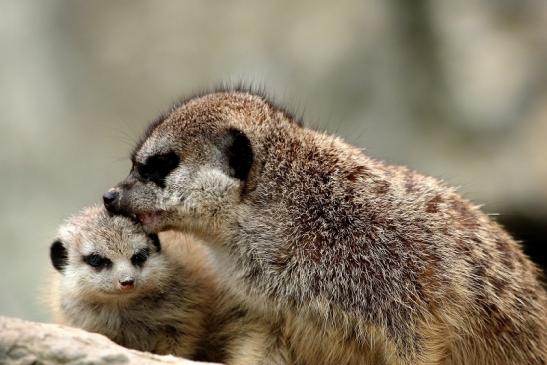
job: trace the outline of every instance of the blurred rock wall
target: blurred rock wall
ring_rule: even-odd
[[[224,81],[248,81],[267,88],[277,99],[304,115],[308,125],[340,135],[373,156],[443,178],[499,217],[525,244],[536,260],[546,265],[541,250],[547,236],[547,3],[539,0],[461,1],[296,1],[118,1],[0,0],[0,271],[0,313],[42,321],[49,317],[38,299],[49,268],[48,247],[64,217],[86,205],[99,201],[100,194],[129,171],[128,153],[146,124],[180,97]]]

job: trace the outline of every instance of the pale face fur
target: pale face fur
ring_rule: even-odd
[[[128,177],[111,191],[119,192],[120,197],[116,207],[117,213],[121,213],[138,219],[149,233],[174,228],[183,231],[189,231],[207,239],[215,238],[225,230],[218,225],[226,226],[236,222],[232,207],[239,205],[241,193],[245,183],[244,179],[239,175],[242,163],[250,165],[251,161],[230,161],[230,156],[238,153],[247,148],[252,156],[247,136],[241,137],[240,128],[250,116],[236,112],[230,103],[216,105],[216,108],[205,108],[203,104],[190,101],[149,131],[146,137],[134,152],[133,159],[133,167]],[[144,177],[137,166],[147,164],[148,159],[173,153],[179,159],[162,179],[161,183]],[[259,98],[243,94],[238,96],[238,101],[246,102],[254,108],[257,116],[263,116],[267,107]]]
[[[113,302],[130,301],[152,290],[158,290],[158,284],[164,282],[167,274],[165,258],[158,252],[158,247],[150,237],[140,227],[124,217],[109,217],[103,208],[88,208],[78,215],[68,220],[59,230],[58,239],[66,250],[67,256],[66,264],[60,269],[62,276],[61,285],[64,292],[73,297],[88,302],[108,303]]]

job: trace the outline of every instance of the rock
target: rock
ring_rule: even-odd
[[[11,364],[15,365],[36,364],[106,365],[127,364],[160,364],[189,365],[206,364],[183,359],[168,355],[164,356],[128,349],[116,344],[103,335],[92,333],[79,329],[65,326],[32,322],[0,316],[0,364]]]

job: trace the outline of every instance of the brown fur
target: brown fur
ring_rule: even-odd
[[[338,138],[303,128],[287,114],[261,96],[246,92],[228,90],[197,97],[182,104],[150,129],[134,152],[134,164],[145,164],[149,156],[173,150],[180,158],[180,165],[165,177],[165,189],[143,179],[135,169],[114,189],[121,194],[117,207],[110,207],[113,211],[138,217],[149,232],[171,228],[196,234],[211,246],[227,286],[259,313],[278,322],[294,364],[544,364],[547,356],[546,294],[538,281],[538,270],[523,253],[519,244],[478,208],[441,182],[398,166],[391,166],[370,158]],[[235,138],[229,132],[235,129],[246,135],[252,147],[252,165],[247,177],[242,180],[235,178],[229,152]]]

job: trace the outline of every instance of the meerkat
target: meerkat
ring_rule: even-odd
[[[146,234],[139,225],[124,217],[119,216],[111,217],[103,207],[90,207],[69,219],[59,230],[58,238],[50,246],[51,263],[57,272],[52,279],[49,288],[49,303],[56,322],[103,334],[122,346],[160,354],[170,354],[195,360],[221,362],[228,364],[275,363],[266,361],[267,352],[274,344],[266,322],[257,319],[218,286],[209,266],[207,252],[189,236],[173,232],[164,232],[160,240],[156,234]]]
[[[539,281],[539,272],[516,241],[482,211],[443,182],[399,166],[394,166],[372,159],[340,138],[303,127],[293,116],[263,96],[246,90],[226,89],[191,97],[152,123],[132,153],[133,166],[128,177],[102,196],[108,211],[137,219],[148,233],[170,229],[193,233],[209,245],[226,286],[265,318],[276,318],[294,364],[545,364],[547,355],[546,294]]]

